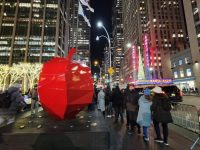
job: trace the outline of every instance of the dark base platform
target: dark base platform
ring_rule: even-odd
[[[16,149],[25,150],[108,150],[110,143],[110,137],[109,130],[101,113],[96,111],[94,112],[86,112],[82,111],[84,112],[79,113],[76,118],[69,120],[62,121],[58,121],[50,117],[44,112],[41,112],[42,118],[32,118],[30,117],[17,119],[14,124],[0,129],[0,150],[12,150]]]

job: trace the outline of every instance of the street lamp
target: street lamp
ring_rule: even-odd
[[[97,24],[97,25],[100,29],[103,25],[103,24],[100,20]]]
[[[110,64],[109,64],[111,69],[112,66],[111,61],[112,61],[111,58],[111,54],[112,56],[111,51],[111,42],[110,37],[106,29],[101,21],[100,21],[98,22],[97,23],[97,27],[99,28],[103,28],[106,33],[106,36],[103,35],[99,36],[96,37],[96,40],[98,40],[102,37],[106,38],[108,42],[109,46],[108,45],[109,57],[110,62],[109,60]],[[112,76],[110,73],[110,84],[112,84]],[[112,88],[112,85],[111,86]]]
[[[102,38],[106,38],[109,42],[109,40],[106,36],[102,35],[96,37],[96,41],[99,41],[101,37]]]

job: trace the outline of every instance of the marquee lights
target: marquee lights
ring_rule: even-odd
[[[152,80],[137,80],[130,83],[132,83],[136,85],[164,85],[173,84],[173,83],[172,79],[154,79]]]

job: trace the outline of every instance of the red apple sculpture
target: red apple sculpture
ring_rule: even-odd
[[[74,116],[81,111],[84,107],[92,102],[93,92],[94,92],[93,85],[93,81],[91,77],[91,72],[90,68],[85,65],[71,61],[72,57],[76,51],[73,47],[70,51],[67,58],[54,58],[44,64],[41,72],[39,78],[38,89],[40,101],[42,106],[49,114],[57,119],[62,120],[66,118],[70,118]]]

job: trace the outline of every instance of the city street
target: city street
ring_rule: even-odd
[[[200,96],[183,96],[183,100],[182,104],[192,105],[199,106],[200,106]]]
[[[0,150],[133,150],[200,150],[200,94],[200,67],[200,0],[174,0],[170,1],[164,0],[0,0],[0,7],[0,142]],[[135,130],[136,126],[140,129]]]

